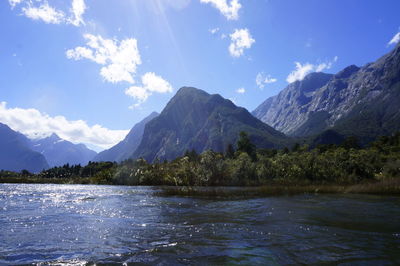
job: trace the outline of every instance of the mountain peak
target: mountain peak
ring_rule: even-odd
[[[340,79],[344,78],[348,78],[349,77],[353,74],[359,70],[361,68],[355,65],[351,65],[338,72],[335,76],[336,78],[340,78]]]
[[[57,141],[62,139],[56,134],[56,133],[52,133],[49,137],[46,138],[52,140]]]
[[[88,163],[97,153],[89,149],[83,144],[75,144],[59,137],[56,133],[52,133],[51,135],[47,137],[42,139],[32,140],[32,149],[43,154],[45,156],[50,167],[60,166],[68,163],[71,165],[75,165],[79,164],[84,165]]]
[[[304,77],[303,81],[306,80],[307,80],[323,77],[330,76],[333,74],[330,74],[322,72],[313,72],[308,74]]]
[[[207,95],[209,94],[204,91],[199,89],[198,89],[194,87],[183,86],[185,87],[181,87],[177,92],[174,97],[178,97],[188,95],[194,95],[198,94]]]
[[[209,94],[202,90],[191,87],[182,87],[170,101],[159,116],[150,121],[145,127],[142,141],[133,155],[136,158],[142,157],[149,161],[157,159],[173,159],[182,155],[185,151],[194,149],[198,152],[202,152],[209,149],[220,152],[224,151],[227,145],[236,143],[239,135],[240,131],[246,131],[257,146],[264,148],[269,147],[279,147],[288,140],[286,136],[270,127],[254,117],[245,109],[236,106],[230,101],[217,94]]]
[[[11,129],[8,125],[1,123],[0,124],[0,129],[4,129],[11,130]]]
[[[153,118],[159,115],[159,113],[155,111],[154,111],[149,115],[145,118],[145,119],[149,117]]]
[[[177,94],[190,91],[196,91],[200,90],[194,87],[186,86],[184,86],[182,87],[178,90],[176,94]]]
[[[333,74],[330,74],[322,72],[314,72],[309,74],[301,81],[297,84],[299,85],[297,89],[303,92],[309,92],[314,91],[318,89],[322,86],[326,84],[333,76]]]
[[[145,126],[147,123],[159,115],[157,112],[152,112],[152,113],[136,124],[133,127],[124,139],[120,142],[114,146],[107,150],[103,151],[96,156],[92,161],[115,161],[119,162],[127,159],[131,157],[131,156],[139,145],[142,139]]]

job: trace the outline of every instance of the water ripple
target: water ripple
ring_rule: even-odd
[[[313,264],[372,264],[400,264],[400,201],[398,197],[311,195],[230,200],[222,199],[217,200],[181,197],[160,197],[155,187],[121,187],[115,186],[0,184],[0,264],[32,264],[83,265],[115,263],[169,264],[177,265],[198,264],[244,264],[248,265]]]

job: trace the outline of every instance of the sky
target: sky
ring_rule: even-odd
[[[360,66],[373,61],[391,50],[400,39],[400,0],[377,1],[371,0],[165,0],[0,0],[0,121],[31,138],[40,138],[55,132],[61,137],[75,143],[84,143],[97,151],[111,147],[123,139],[133,125],[154,111],[160,112],[178,89],[184,86],[190,86],[202,89],[212,94],[216,93],[251,111],[269,97],[277,94],[290,83],[303,78],[308,73],[318,71],[336,73],[348,65],[354,64]]]

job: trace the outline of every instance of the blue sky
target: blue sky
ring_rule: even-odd
[[[181,86],[193,86],[211,93],[218,93],[251,111],[267,98],[276,94],[291,81],[301,79],[309,71],[322,71],[334,74],[350,64],[360,65],[373,61],[393,48],[393,44],[400,39],[400,1],[333,0],[112,0],[3,0],[0,4],[0,92],[0,121],[31,137],[46,135],[53,131],[68,140],[107,148],[119,141],[133,125],[153,111],[160,112],[168,101]]]

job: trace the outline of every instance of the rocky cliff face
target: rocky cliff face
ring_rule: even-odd
[[[400,104],[399,92],[400,72],[400,43],[395,49],[375,62],[366,65],[360,68],[353,65],[346,68],[335,75],[331,75],[320,73],[312,73],[303,80],[291,84],[276,96],[269,98],[252,113],[256,116],[276,129],[293,136],[305,136],[318,134],[329,127],[350,135],[360,135],[371,139],[378,135],[391,133],[400,129],[395,124]],[[357,122],[358,129],[348,121],[364,121],[371,118],[375,123],[366,125]],[[395,105],[397,111],[392,110]],[[387,123],[389,118],[391,122]]]
[[[133,157],[137,158],[142,157],[149,161],[153,161],[157,158],[162,159],[173,159],[182,155],[187,150],[195,149],[198,153],[208,149],[216,151],[224,151],[228,144],[235,144],[239,136],[240,131],[246,131],[254,143],[259,147],[281,147],[289,142],[288,138],[283,134],[275,130],[254,117],[245,109],[236,106],[230,101],[223,98],[219,95],[211,95],[203,91],[193,88],[185,87],[180,89],[177,93],[170,101],[159,116],[155,118],[146,125],[142,141],[135,153]]]
[[[287,87],[276,96],[269,98],[251,113],[264,122],[278,130],[291,135],[295,130],[303,124],[308,115],[308,111],[307,107],[313,99],[319,88],[327,84],[334,75],[322,73],[311,73],[305,77],[302,81],[297,81],[288,85]]]

